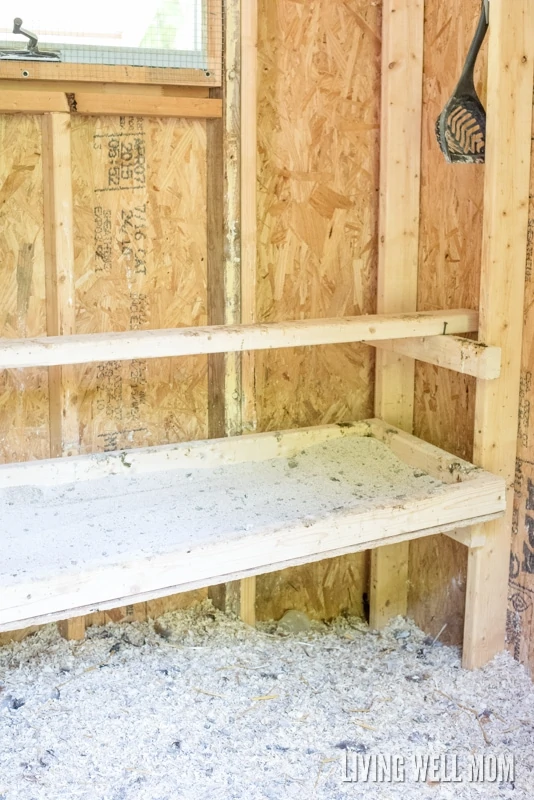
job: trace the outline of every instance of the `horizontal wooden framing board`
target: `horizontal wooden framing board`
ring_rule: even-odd
[[[382,441],[402,460],[410,466],[423,470],[444,483],[438,494],[385,502],[378,497],[363,509],[342,509],[326,517],[289,520],[283,528],[252,530],[227,540],[207,541],[148,557],[122,555],[119,562],[84,571],[83,565],[34,581],[30,575],[21,576],[20,582],[11,576],[0,597],[0,631],[16,628],[34,621],[47,621],[115,605],[261,573],[385,544],[451,530],[502,514],[505,504],[505,481],[378,420],[183,444],[124,453],[91,456],[1,467],[0,482],[4,487],[18,485],[4,478],[15,475],[18,483],[37,487],[91,477],[100,477],[121,471],[125,474],[181,467],[194,470],[227,464],[260,461],[279,456],[290,458],[312,444],[343,437],[373,436]]]
[[[209,98],[152,96],[130,94],[125,90],[122,95],[90,92],[69,93],[44,91],[30,91],[2,90],[0,85],[0,114],[38,114],[52,112],[74,112],[93,116],[118,115],[141,116],[199,118],[222,118],[222,100]]]
[[[501,351],[500,347],[490,346],[462,337],[443,335],[432,337],[424,337],[391,341],[375,342],[375,347],[415,359],[444,368],[483,379],[494,379],[499,377],[501,368]]]
[[[25,79],[0,79],[0,90],[4,91],[31,92],[72,93],[81,92],[86,93],[90,92],[115,95],[126,93],[132,95],[179,97],[202,97],[206,98],[210,96],[210,88],[206,86],[188,86],[157,84],[128,84],[127,88],[123,84],[104,82],[61,81],[41,80],[29,81]]]
[[[24,62],[20,61],[0,61],[0,79],[50,80],[100,82],[107,82],[143,84],[202,85],[211,87],[220,86],[221,82],[220,70],[206,74],[203,70],[193,69],[118,66],[91,64],[59,63],[41,63],[33,61]]]
[[[235,352],[394,339],[439,335],[446,329],[453,333],[464,333],[477,331],[478,313],[470,310],[447,311],[419,312],[401,314],[367,315],[329,319],[304,320],[250,325],[214,326],[159,330],[152,330],[23,339],[0,339],[0,369],[89,363],[106,361],[169,357],[227,352]]]

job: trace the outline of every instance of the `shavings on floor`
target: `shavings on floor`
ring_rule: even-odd
[[[504,798],[530,800],[534,795],[534,687],[523,668],[506,653],[478,672],[462,671],[457,649],[442,646],[399,617],[382,634],[373,633],[359,620],[341,619],[328,626],[312,625],[306,632],[290,633],[273,623],[254,630],[215,611],[208,602],[188,611],[166,615],[155,623],[110,625],[89,630],[84,643],[65,642],[51,625],[34,636],[0,649],[0,800],[336,800],[340,798],[373,798],[385,800]],[[500,772],[493,778],[490,768],[496,764]]]

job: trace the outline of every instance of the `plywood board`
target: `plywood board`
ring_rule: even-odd
[[[257,581],[256,615],[259,620],[279,619],[288,610],[304,608],[311,618],[319,620],[330,620],[344,613],[364,617],[366,612],[363,587],[368,584],[368,559],[362,557],[360,552],[297,567],[293,567],[261,576]]]
[[[534,233],[534,168],[531,168],[531,181],[529,211],[528,243],[526,255],[525,310],[522,352],[519,417],[513,525],[512,530],[512,549],[509,579],[509,602],[507,632],[508,645],[516,658],[526,665],[534,674],[534,379],[534,269],[533,265]],[[532,165],[534,165],[534,129],[533,125],[533,140]]]
[[[46,322],[41,141],[40,118],[31,116],[0,116],[0,337],[18,337],[46,335]],[[47,457],[49,453],[47,369],[30,370],[0,370],[0,461],[5,462]]]
[[[77,306],[77,333],[90,333],[202,324],[206,322],[206,206],[205,121],[142,119],[130,117],[73,118],[72,142]],[[197,438],[204,434],[206,422],[206,357],[109,362],[78,368],[83,453]]]
[[[426,0],[425,5],[424,76],[423,87],[423,121],[418,306],[420,310],[453,307],[459,303],[475,309],[478,303],[483,213],[483,166],[475,165],[452,166],[446,163],[435,140],[435,121],[457,82],[480,12],[479,0],[468,0],[460,5],[454,0]],[[410,586],[409,611],[423,629],[435,634],[447,623],[442,640],[457,644],[461,643],[466,571],[466,549],[447,537],[415,541],[410,549]],[[416,363],[415,433],[423,439],[465,458],[471,458],[474,418],[475,379],[430,365]],[[476,84],[484,97],[485,47],[478,61]]]
[[[318,2],[312,5],[287,2],[270,3],[260,2],[259,59],[259,98],[258,261],[257,320],[262,321],[367,313],[375,311],[378,162],[378,93],[380,73],[379,9],[367,3]],[[373,354],[365,348],[351,346],[257,356],[258,421],[261,429],[325,421],[334,417],[363,416],[371,409]]]
[[[380,6],[364,1],[320,0],[314,3],[259,0],[258,168],[258,259],[256,320],[266,321],[375,312],[378,204],[380,48]],[[258,430],[325,423],[369,416],[373,408],[374,352],[359,344],[257,354],[255,360]],[[309,567],[291,597],[296,607],[308,608],[317,591],[312,586],[323,578],[322,568]],[[278,608],[274,599],[269,606],[271,615],[280,616],[284,612],[288,595],[284,591]],[[365,555],[354,555],[353,568],[360,575],[366,574]],[[346,605],[346,585],[339,572],[339,610]],[[269,577],[264,589],[258,578],[258,598],[266,597],[273,578]],[[328,614],[334,614],[336,602],[331,597]],[[362,595],[366,588],[362,583],[358,590]]]
[[[93,332],[202,324],[206,322],[206,162],[205,121],[75,117],[72,137],[76,288],[76,331]],[[206,433],[207,397],[206,357],[90,365],[76,369],[74,383],[80,409],[80,451],[89,452],[198,438]],[[11,338],[46,335],[43,215],[42,146],[39,118],[19,115],[0,117],[0,289],[0,334]],[[12,461],[49,457],[47,371],[42,369],[0,370],[0,460]],[[129,617],[127,608],[113,611],[116,618]]]

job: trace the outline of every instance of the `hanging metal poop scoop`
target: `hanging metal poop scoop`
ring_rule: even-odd
[[[448,163],[481,163],[485,162],[486,112],[476,92],[474,84],[474,71],[476,60],[487,31],[489,20],[489,0],[483,0],[480,18],[473,40],[469,49],[461,76],[453,93],[436,122],[436,134],[439,145]]]
[[[22,27],[23,22],[21,18],[15,18],[14,21],[13,33],[22,35],[28,38],[27,49],[0,50],[0,60],[40,61],[60,61],[61,59],[58,53],[50,51],[41,51],[38,47],[38,36]]]

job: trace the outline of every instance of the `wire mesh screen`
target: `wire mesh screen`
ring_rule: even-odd
[[[54,60],[73,65],[87,65],[93,73],[98,66],[117,66],[162,68],[187,70],[189,83],[195,75],[199,83],[220,83],[222,52],[222,0],[154,0],[148,3],[139,3],[134,0],[95,0],[79,3],[73,0],[69,3],[64,0],[6,0],[0,12],[0,60],[45,62]]]

